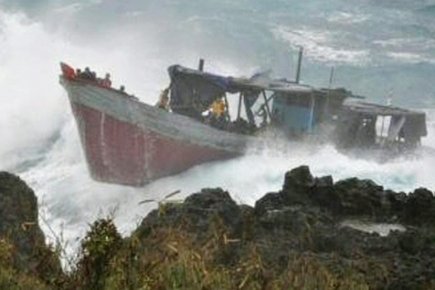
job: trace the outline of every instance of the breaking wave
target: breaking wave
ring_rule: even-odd
[[[286,27],[278,27],[272,30],[277,38],[283,40],[294,48],[303,47],[306,52],[307,56],[316,61],[340,64],[341,63],[346,63],[356,65],[365,65],[369,60],[369,51],[365,50],[336,48],[328,44],[331,40],[337,36],[323,30],[315,31],[304,29],[290,29]]]
[[[348,25],[351,24],[356,24],[365,22],[369,20],[370,19],[370,15],[366,14],[356,14],[348,12],[335,12],[326,19],[330,22]]]

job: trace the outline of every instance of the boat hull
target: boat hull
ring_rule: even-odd
[[[187,117],[173,114],[157,108],[149,106],[119,92],[85,83],[61,79],[61,83],[67,90],[74,116],[76,120],[82,145],[90,173],[93,179],[104,182],[136,186],[140,186],[159,178],[179,173],[196,165],[211,161],[232,158],[242,154],[249,137],[217,130]]]

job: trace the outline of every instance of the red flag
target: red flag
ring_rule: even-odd
[[[62,62],[60,64],[63,76],[68,79],[74,79],[76,76],[76,74],[73,68],[67,64]]]

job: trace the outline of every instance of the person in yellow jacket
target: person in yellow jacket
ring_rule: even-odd
[[[224,117],[226,109],[226,105],[224,100],[222,99],[224,98],[218,98],[212,103],[211,108],[211,112],[213,116],[213,117],[218,118]]]
[[[164,110],[168,111],[169,109],[169,95],[168,97],[169,92],[169,88],[165,88],[161,93],[159,97],[159,99],[156,105],[156,107],[157,107]]]
[[[208,121],[210,125],[216,128],[220,129],[224,129],[226,126],[227,108],[225,100],[222,97],[215,100],[210,107],[209,111],[210,113]]]

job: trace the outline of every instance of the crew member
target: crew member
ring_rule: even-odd
[[[83,73],[81,73],[81,78],[88,80],[92,80],[93,79],[93,75],[89,68],[90,67],[86,67]]]
[[[105,77],[102,81],[101,83],[103,87],[110,88],[112,84],[112,83],[110,79],[110,74],[108,73],[106,73]]]
[[[166,110],[169,110],[169,95],[168,97],[169,92],[169,88],[165,88],[161,93],[159,97],[159,99],[156,105],[158,108]]]
[[[227,127],[226,116],[226,105],[224,100],[222,97],[217,99],[212,103],[210,110],[211,114],[209,121],[210,125],[216,128],[220,129],[224,129]]]
[[[211,110],[213,117],[218,118],[218,119],[224,117],[224,116],[226,109],[225,100],[224,102],[223,98],[218,98],[213,102],[211,106]]]

